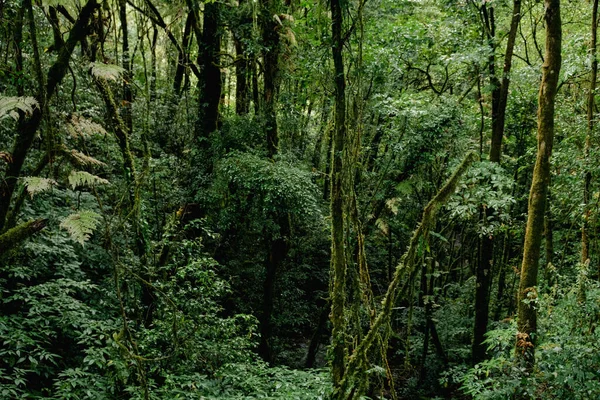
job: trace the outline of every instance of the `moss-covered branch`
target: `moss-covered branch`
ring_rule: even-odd
[[[422,219],[420,224],[413,234],[408,249],[397,266],[392,280],[383,299],[381,308],[365,337],[350,356],[345,369],[346,373],[342,382],[342,393],[347,393],[352,387],[352,381],[366,380],[367,362],[368,352],[372,347],[381,328],[388,329],[392,308],[397,297],[399,284],[406,273],[411,273],[414,265],[415,257],[420,240],[428,235],[429,229],[433,224],[439,210],[455,191],[461,177],[476,157],[474,153],[469,153],[445,184],[423,210]],[[350,398],[359,398],[361,394],[354,391]]]
[[[47,220],[43,219],[38,219],[36,220],[29,221],[10,229],[1,235],[0,236],[0,256],[16,246],[29,237],[43,229],[47,225]]]

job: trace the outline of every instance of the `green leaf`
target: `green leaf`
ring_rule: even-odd
[[[124,73],[125,73],[125,69],[121,67],[116,65],[100,63],[96,62],[92,62],[90,65],[92,75],[98,78],[115,81],[119,80]]]
[[[99,124],[94,122],[91,120],[75,115],[73,115],[67,124],[67,130],[70,135],[75,138],[81,137],[83,138],[87,138],[91,136],[98,135],[104,136],[107,135],[107,131]]]
[[[88,241],[92,233],[99,223],[101,216],[96,212],[88,210],[83,210],[78,213],[72,214],[68,216],[61,222],[60,227],[67,230],[72,239],[83,245]]]
[[[92,187],[96,186],[100,184],[107,184],[110,182],[107,180],[99,177],[89,173],[85,171],[72,171],[68,178],[69,183],[73,189],[81,186]]]
[[[15,110],[19,110],[23,112],[28,116],[32,114],[35,108],[40,107],[36,99],[32,97],[0,97],[0,120],[8,117],[12,117],[16,122],[19,118],[19,113]]]
[[[52,179],[45,178],[39,177],[24,177],[22,179],[26,188],[27,192],[32,198],[36,194],[50,190],[52,186],[57,185],[57,182]]]

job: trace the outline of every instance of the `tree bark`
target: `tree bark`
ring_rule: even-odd
[[[182,39],[182,46],[178,54],[178,61],[173,83],[173,90],[177,100],[181,94],[181,90],[184,74],[186,69],[189,62],[189,57],[187,51],[189,44],[189,40],[192,28],[192,24],[194,17],[193,11],[190,11],[187,16]]]
[[[198,120],[196,132],[202,147],[208,147],[208,136],[218,128],[219,116],[219,109],[222,87],[221,73],[219,64],[220,62],[221,39],[220,26],[220,6],[218,2],[210,2],[205,4],[204,13],[202,47],[200,51],[203,63],[201,71],[201,76],[198,83],[200,91]]]
[[[514,0],[513,6],[513,10],[510,29],[507,41],[507,45],[504,60],[503,74],[499,90],[497,94],[497,108],[495,114],[492,119],[492,137],[489,158],[491,162],[500,162],[505,124],[506,110],[510,80],[510,75],[512,64],[513,53],[519,24],[521,17],[521,0]]]
[[[252,22],[252,15],[246,10],[247,0],[239,0],[239,12],[241,13],[239,25],[233,32],[234,41],[236,53],[235,67],[236,83],[236,91],[235,95],[236,111],[236,115],[244,115],[248,113],[250,108],[250,101],[248,79],[250,63],[247,52],[247,46],[245,41],[250,39],[251,33],[250,31]]]
[[[588,229],[590,213],[589,205],[590,201],[590,187],[592,179],[592,175],[590,169],[590,152],[592,139],[594,128],[595,95],[598,65],[597,56],[597,28],[598,0],[594,0],[593,4],[592,15],[590,54],[592,60],[591,71],[587,102],[587,131],[584,150],[584,177],[583,200],[583,210],[584,208],[583,222],[581,230],[581,265],[585,264],[590,259],[589,250],[589,240]]]
[[[505,123],[506,110],[510,80],[510,74],[515,42],[521,15],[521,0],[514,0],[511,23],[504,60],[503,75],[501,81],[494,75],[491,78],[494,89],[492,93],[492,136],[489,154],[489,160],[496,163],[500,163]],[[489,314],[490,288],[494,249],[494,236],[482,236],[480,244],[480,251],[476,273],[475,315],[472,350],[472,358],[474,365],[486,357],[486,348],[483,343],[487,329]],[[488,23],[488,40],[493,41],[495,34],[495,27],[493,9],[490,9],[489,15],[485,19]],[[490,73],[495,75],[495,59],[492,54],[489,61]],[[493,216],[494,210],[489,208],[481,211]]]
[[[263,286],[263,308],[260,322],[261,338],[259,346],[259,353],[263,360],[269,363],[274,362],[274,356],[271,343],[272,331],[272,315],[275,297],[275,284],[277,275],[281,265],[287,254],[289,249],[289,243],[288,238],[290,231],[289,221],[287,215],[281,217],[279,222],[280,226],[280,238],[270,240],[269,249],[266,263],[265,280]]]
[[[268,154],[270,158],[276,153],[279,145],[276,115],[276,99],[279,86],[279,57],[280,49],[279,26],[274,17],[279,14],[277,0],[262,0],[262,12],[260,17],[262,32],[262,39],[265,50],[263,58],[264,71],[263,82],[263,104],[262,108]]]
[[[535,360],[535,345],[537,330],[537,315],[536,311],[538,267],[544,222],[544,215],[550,176],[550,160],[552,152],[554,133],[554,117],[555,99],[559,74],[561,66],[561,38],[562,34],[560,12],[560,0],[545,0],[546,43],[545,48],[545,59],[542,69],[542,80],[540,85],[537,116],[538,124],[537,138],[538,142],[538,148],[529,197],[528,217],[525,236],[523,257],[518,294],[518,329],[516,341],[516,354],[519,360],[528,370],[532,370]]]
[[[339,399],[343,398],[342,379],[344,378],[346,349],[345,338],[345,311],[346,257],[344,247],[343,181],[342,177],[344,148],[346,137],[346,87],[343,57],[343,40],[342,36],[343,16],[340,0],[331,0],[332,28],[332,53],[334,64],[335,103],[335,113],[334,128],[332,136],[331,169],[331,192],[330,197],[332,228],[331,279],[333,283],[331,287],[331,304],[332,341],[331,362],[334,394],[332,398]]]

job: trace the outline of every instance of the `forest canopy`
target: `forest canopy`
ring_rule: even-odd
[[[332,399],[600,399],[600,331],[596,332],[600,310],[600,151],[597,124],[597,48],[598,0],[315,0],[0,0],[0,399]]]

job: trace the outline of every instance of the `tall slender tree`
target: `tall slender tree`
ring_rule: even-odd
[[[261,12],[260,21],[262,33],[262,40],[264,48],[263,61],[263,83],[264,81],[262,111],[265,130],[268,154],[271,158],[277,151],[279,144],[276,114],[276,97],[279,89],[280,77],[279,58],[281,50],[280,35],[279,0],[261,0]]]
[[[492,92],[492,135],[489,156],[491,162],[500,163],[505,125],[505,120],[513,55],[516,38],[521,17],[521,0],[514,0],[510,29],[505,52],[502,78],[498,79],[495,75],[495,59],[492,55],[488,61],[490,64],[489,69],[491,76],[491,84],[496,86]],[[486,351],[486,347],[484,343],[488,323],[489,313],[490,289],[494,248],[494,236],[484,235],[480,241],[478,264],[476,270],[475,316],[473,336],[472,357],[474,364],[484,359]],[[485,17],[488,39],[494,52],[495,26],[493,8],[491,12],[482,11]],[[481,214],[483,218],[494,213],[494,209],[486,209],[482,207]],[[481,7],[485,10],[486,4]]]
[[[331,0],[332,28],[332,52],[334,64],[335,104],[335,114],[334,127],[332,135],[331,166],[331,192],[330,196],[331,212],[331,234],[332,238],[331,261],[332,286],[331,291],[331,305],[332,338],[331,353],[332,375],[334,387],[334,398],[341,399],[343,395],[341,383],[344,377],[346,352],[345,335],[345,306],[346,258],[344,247],[343,178],[342,174],[343,169],[344,146],[346,138],[346,86],[343,55],[343,38],[342,34],[343,20],[343,14],[340,0]]]
[[[583,205],[584,209],[583,222],[581,229],[581,261],[582,265],[588,263],[590,258],[589,249],[589,219],[591,211],[589,207],[590,199],[590,188],[592,179],[592,175],[590,169],[590,153],[595,123],[595,96],[598,66],[597,55],[597,36],[598,14],[598,0],[594,0],[592,8],[591,39],[590,46],[591,72],[587,100],[587,130],[584,148],[584,176],[583,199]]]
[[[562,32],[560,10],[560,0],[545,0],[545,8],[546,38],[544,63],[542,67],[542,79],[539,90],[537,118],[538,125],[537,134],[537,155],[533,173],[528,206],[528,216],[525,235],[523,259],[521,268],[518,295],[518,329],[516,341],[516,353],[519,360],[528,370],[533,367],[535,360],[535,348],[537,329],[537,310],[536,312],[538,268],[544,224],[544,215],[550,176],[550,160],[552,152],[554,133],[554,118],[555,100],[561,63],[561,42]]]

